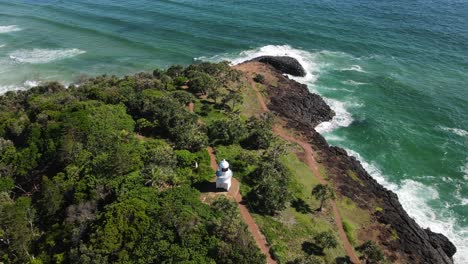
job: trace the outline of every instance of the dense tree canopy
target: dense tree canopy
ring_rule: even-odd
[[[215,130],[213,125],[199,122],[199,117],[187,110],[187,104],[201,99],[194,97],[218,89],[224,89],[239,78],[239,73],[231,69],[227,63],[203,63],[187,67],[174,66],[167,70],[155,70],[152,74],[142,73],[121,78],[106,75],[82,80],[67,88],[57,83],[50,83],[25,91],[9,92],[0,97],[0,262],[9,263],[265,263],[265,258],[259,251],[233,203],[227,200],[214,201],[210,206],[201,202],[195,184],[208,180],[214,175],[206,148],[209,141],[228,144],[240,142],[248,133],[244,120],[236,119],[228,126],[236,131]],[[182,90],[187,83],[194,94]],[[220,94],[227,94],[226,90],[220,90]]]

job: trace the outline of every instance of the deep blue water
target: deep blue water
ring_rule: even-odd
[[[325,123],[317,128],[331,143],[345,148],[362,160],[366,168],[383,184],[396,192],[407,211],[422,225],[447,235],[458,246],[457,263],[468,263],[468,2],[444,0],[380,1],[359,0],[337,1],[281,1],[277,0],[261,1],[141,1],[82,0],[68,1],[12,1],[0,0],[0,93],[10,90],[25,89],[41,81],[56,80],[69,83],[83,75],[94,75],[106,73],[121,75],[170,65],[175,63],[188,64],[196,59],[213,60],[229,59],[235,62],[262,54],[286,54],[298,58],[307,68],[308,76],[297,80],[307,83],[311,90],[322,94],[339,115],[331,122]]]

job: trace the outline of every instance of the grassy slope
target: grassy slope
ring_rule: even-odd
[[[312,242],[314,235],[320,232],[331,230],[335,233],[338,238],[330,211],[318,213],[314,210],[319,207],[319,202],[310,195],[312,188],[319,183],[317,179],[306,165],[296,156],[297,146],[289,146],[288,153],[282,160],[283,164],[289,169],[293,177],[293,182],[290,187],[293,196],[304,202],[307,212],[300,212],[291,205],[279,215],[275,216],[264,216],[254,213],[254,217],[271,246],[274,254],[280,263],[286,263],[295,259],[298,257],[307,255],[306,250],[307,242]],[[254,90],[246,88],[242,90],[244,99],[241,111],[244,116],[248,117],[262,112]],[[230,146],[228,147],[218,147],[216,150],[218,156],[235,161],[243,151],[239,146]],[[340,242],[337,248],[325,250],[324,260],[328,263],[335,262],[336,257],[337,258],[346,256],[343,246]],[[235,175],[242,182],[242,176],[254,170],[254,167],[248,167],[246,171]],[[244,193],[247,188],[246,184],[242,184],[241,189]],[[325,168],[322,173],[326,173]]]

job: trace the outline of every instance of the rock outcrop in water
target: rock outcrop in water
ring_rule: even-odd
[[[306,72],[302,65],[295,59],[291,57],[285,56],[260,56],[250,61],[256,61],[271,65],[273,67],[283,73],[292,75],[302,77],[306,75]]]
[[[270,65],[281,72],[274,71],[278,80],[276,87],[269,86],[267,90],[270,101],[268,107],[279,115],[286,118],[290,127],[299,131],[307,138],[318,155],[322,164],[327,168],[327,173],[340,195],[348,197],[358,206],[369,211],[374,220],[373,224],[367,227],[370,233],[373,229],[380,230],[378,240],[392,260],[402,263],[434,263],[453,264],[452,256],[456,253],[456,248],[445,236],[420,227],[407,213],[400,203],[396,194],[385,188],[372,178],[359,161],[350,155],[342,148],[330,146],[322,136],[315,131],[314,127],[321,122],[330,120],[335,114],[319,95],[308,92],[307,87],[281,75],[281,73],[292,73],[281,68],[277,67],[268,62],[275,61],[289,61],[282,57],[268,57],[267,62],[263,62]],[[357,178],[347,176],[350,171],[354,172]],[[262,62],[264,56],[253,60]]]
[[[288,118],[294,119],[315,126],[322,122],[332,119],[335,113],[319,95],[309,92],[306,85],[290,80],[286,78],[281,78],[278,85],[282,89],[270,89],[269,93],[270,99],[269,109],[279,113]]]

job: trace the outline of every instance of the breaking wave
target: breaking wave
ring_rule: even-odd
[[[234,65],[253,59],[260,56],[287,56],[295,58],[302,65],[306,71],[306,77],[297,77],[289,76],[293,79],[300,81],[315,82],[318,77],[319,65],[317,65],[316,60],[317,53],[312,53],[302,50],[293,48],[288,45],[268,45],[255,49],[243,51],[238,54],[230,54],[218,55],[211,57],[200,57],[195,59],[198,60],[221,61],[226,60],[230,61]]]
[[[463,137],[467,137],[468,135],[468,131],[458,128],[452,128],[441,126],[440,127],[442,130],[451,132],[459,136]]]
[[[455,218],[450,216],[448,209],[444,212],[436,211],[430,207],[429,202],[439,199],[439,193],[435,188],[427,186],[420,182],[408,179],[404,180],[398,184],[389,182],[380,170],[377,165],[366,162],[357,152],[351,150],[347,150],[350,155],[354,156],[358,159],[369,174],[383,186],[397,194],[402,205],[409,215],[415,219],[418,224],[425,228],[431,228],[432,231],[445,234],[456,246],[458,251],[454,258],[456,263],[468,263],[468,229],[461,228],[457,223]],[[256,57],[265,55],[278,56],[289,56],[298,60],[303,66],[307,73],[305,77],[288,76],[297,81],[308,85],[310,91],[317,92],[317,88],[315,83],[319,77],[321,72],[334,67],[344,71],[353,71],[365,73],[361,66],[354,64],[348,67],[342,68],[338,65],[332,65],[328,62],[321,62],[321,55],[347,58],[351,55],[325,51],[315,52],[309,52],[293,48],[287,45],[279,46],[269,45],[256,49],[243,51],[237,54],[218,55],[213,57],[201,57],[196,60],[218,61],[229,60],[234,64],[238,64]],[[315,129],[320,133],[327,134],[326,139],[333,141],[343,141],[346,139],[337,136],[330,132],[340,127],[347,127],[354,121],[351,113],[347,109],[351,107],[358,107],[361,105],[350,102],[344,102],[322,96],[326,102],[336,113],[335,117],[330,121],[319,124]],[[465,130],[447,128],[448,131],[464,136],[468,134]],[[358,82],[351,80],[342,82],[346,85],[357,86],[367,84]],[[468,163],[462,169],[465,174],[465,180],[468,180]],[[461,199],[460,203],[466,205],[468,199]]]
[[[365,170],[381,185],[397,194],[400,202],[405,210],[418,224],[424,228],[429,228],[434,232],[441,233],[448,237],[450,241],[454,243],[457,248],[457,252],[454,256],[455,263],[468,263],[468,228],[462,228],[458,225],[455,217],[451,217],[448,211],[435,210],[430,207],[428,203],[439,199],[439,194],[437,190],[420,182],[408,179],[404,180],[399,184],[392,183],[388,181],[376,164],[365,161],[360,154],[352,150],[346,149],[349,155],[353,156],[360,161]],[[459,205],[467,205],[468,199],[462,198]],[[464,171],[468,174],[468,162]],[[464,178],[468,178],[467,174]]]
[[[351,80],[345,80],[347,81],[342,81],[342,84],[354,86],[358,86],[367,84],[368,83],[359,82]]]
[[[322,134],[331,132],[336,129],[340,127],[346,127],[350,125],[353,121],[351,113],[347,111],[346,107],[346,103],[337,100],[326,98],[324,98],[325,101],[335,113],[335,115],[332,120],[320,123],[319,125],[315,127],[316,131]]]
[[[465,165],[460,168],[461,172],[465,175],[463,177],[465,178],[463,179],[468,181],[468,160]]]
[[[39,81],[29,80],[28,80],[23,83],[24,84],[18,85],[0,85],[0,95],[1,95],[9,91],[13,91],[26,90],[39,85],[40,83]]]
[[[21,31],[22,29],[16,25],[9,25],[7,26],[0,26],[0,34],[3,33],[7,33],[12,32]]]
[[[347,68],[341,69],[341,71],[355,71],[357,72],[366,73],[366,71],[364,71],[360,65],[351,65],[351,66]]]
[[[79,49],[59,49],[55,50],[47,49],[37,49],[27,50],[21,49],[23,50],[17,50],[9,54],[9,58],[14,61],[20,63],[41,64],[48,63],[54,61],[71,58],[87,52]]]
[[[303,66],[306,71],[306,76],[303,77],[289,76],[290,78],[302,83],[307,84],[310,91],[313,92],[317,92],[315,84],[323,67],[329,67],[327,63],[319,61],[319,57],[323,55],[350,56],[343,53],[332,52],[328,51],[310,52],[293,48],[288,45],[268,45],[255,49],[243,51],[237,54],[230,54],[218,55],[211,57],[204,57],[196,58],[196,60],[221,61],[226,60],[231,61],[231,63],[235,65],[255,58],[261,56],[289,56],[295,58]],[[319,133],[328,133],[339,127],[348,127],[353,121],[352,114],[346,110],[347,104],[334,99],[327,98],[322,96],[329,106],[335,111],[336,115],[331,121],[322,123],[316,128]]]

